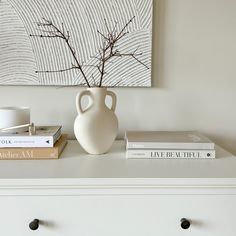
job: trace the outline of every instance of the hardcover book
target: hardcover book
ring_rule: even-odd
[[[126,151],[126,158],[139,159],[211,159],[215,158],[215,150],[167,150],[161,150],[157,149],[153,150],[147,149],[142,150],[138,149],[130,149]]]
[[[214,143],[203,135],[196,131],[127,131],[125,136],[126,142],[126,148],[129,149],[182,149],[186,149],[199,150],[197,149],[205,150],[209,150],[214,149]]]
[[[56,141],[60,138],[61,134],[61,126],[36,126],[36,134],[34,135],[29,135],[29,132],[21,132],[13,134],[2,132],[0,132],[0,148],[13,147],[53,147]]]
[[[22,160],[41,159],[58,159],[60,155],[64,149],[67,143],[67,135],[63,134],[57,142],[56,142],[54,147],[48,148],[1,148],[0,151],[0,160]]]

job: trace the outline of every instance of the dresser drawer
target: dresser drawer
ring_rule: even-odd
[[[41,196],[0,197],[0,235],[13,236],[17,235],[28,236],[32,235],[55,236],[117,236],[179,236],[183,235],[198,236],[236,236],[236,196],[232,195],[201,195],[197,196],[189,195],[160,195],[150,196],[128,195],[121,195],[119,196],[49,196]],[[35,231],[30,230],[28,225],[32,220],[36,218],[40,220],[40,227]],[[180,223],[181,218],[186,218],[192,221],[190,228],[185,230],[181,228]]]

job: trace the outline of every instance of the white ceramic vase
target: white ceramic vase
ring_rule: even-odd
[[[89,88],[79,93],[76,98],[76,106],[78,113],[78,115],[74,123],[74,132],[77,139],[80,144],[84,150],[90,154],[102,154],[108,152],[114,141],[117,135],[118,129],[118,120],[115,114],[116,102],[116,95],[112,91],[108,91],[107,88],[96,87],[94,88]],[[89,102],[87,107],[83,109],[81,103],[82,97],[87,95],[89,98]],[[106,96],[111,96],[112,100],[111,108],[108,108],[105,102]]]

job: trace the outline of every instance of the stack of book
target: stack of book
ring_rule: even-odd
[[[11,133],[0,132],[0,159],[5,160],[14,160],[27,159],[25,160],[34,159],[55,159],[59,158],[59,157],[67,143],[67,135],[61,133],[61,126],[36,126],[36,131],[35,135],[29,135],[29,132]]]
[[[198,132],[194,131],[182,131],[178,132],[160,131],[127,131],[125,136],[126,144],[126,158],[161,158],[172,159],[177,158],[181,159],[185,158],[186,159],[215,158],[215,146],[213,142],[203,135]]]

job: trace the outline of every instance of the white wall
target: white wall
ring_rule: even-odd
[[[154,31],[153,54],[153,89],[132,89],[124,88],[114,89],[118,96],[117,114],[120,122],[119,137],[123,136],[124,130],[129,129],[162,130],[198,130],[208,135],[217,143],[236,154],[236,107],[235,103],[236,99],[236,48],[236,0],[162,0],[158,1],[154,0]],[[30,106],[32,110],[32,120],[37,124],[62,124],[64,131],[73,136],[73,123],[76,113],[74,101],[77,92],[82,89],[78,88],[20,87],[0,87],[0,106],[15,105],[23,105]]]

